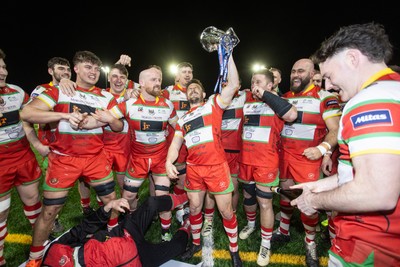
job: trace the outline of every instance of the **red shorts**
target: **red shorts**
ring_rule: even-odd
[[[112,166],[112,169],[118,174],[124,174],[126,171],[129,159],[129,155],[128,158],[125,154],[106,151],[107,156],[111,166]]]
[[[228,193],[233,192],[234,188],[230,175],[228,163],[226,162],[221,164],[211,165],[187,165],[187,173],[185,181],[185,191],[205,191],[207,190],[211,193],[219,194],[222,193]]]
[[[400,266],[400,260],[398,242],[394,236],[388,241],[387,239],[383,239],[379,236],[375,236],[375,233],[369,233],[370,236],[374,236],[374,242],[369,242],[365,240],[360,240],[354,237],[346,240],[336,238],[332,240],[333,244],[329,251],[330,259],[335,258],[337,261],[349,263],[348,265],[341,265],[344,266]],[[387,244],[393,244],[393,247],[387,246],[385,247],[381,245],[381,241]],[[364,234],[368,236],[368,232]]]
[[[146,158],[142,158],[131,156],[129,162],[128,167],[126,171],[126,176],[132,179],[138,179],[142,180],[147,179],[150,172],[157,176],[166,176],[166,169],[165,167],[166,159],[164,154],[162,157]]]
[[[239,156],[239,153],[235,153],[225,152],[225,155],[229,166],[230,172],[232,177],[237,177],[239,172],[239,164],[238,160]]]
[[[275,186],[279,184],[279,173],[278,168],[274,168],[272,169],[267,167],[255,166],[240,163],[239,166],[240,169],[239,174],[239,181],[246,183],[253,182],[253,181],[263,186]]]
[[[105,150],[92,157],[81,157],[63,156],[53,153],[49,153],[48,157],[49,161],[49,166],[46,174],[45,185],[45,190],[54,190],[65,189],[67,190],[73,187],[76,181],[81,177],[83,177],[84,181],[88,183],[93,183],[102,181],[113,177],[112,171]]]
[[[293,158],[289,159],[285,158],[284,160],[280,160],[280,179],[293,179],[297,183],[303,183],[307,182],[316,181],[322,178],[323,174],[321,170],[321,162],[320,160],[313,162],[306,161],[302,162],[297,160]]]
[[[36,158],[32,157],[31,159],[20,164],[8,167],[2,166],[0,169],[0,197],[8,194],[14,186],[19,186],[23,184],[30,184],[40,179],[42,174],[40,167],[37,162]]]

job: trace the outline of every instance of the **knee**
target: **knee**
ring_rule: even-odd
[[[46,223],[49,223],[54,221],[57,215],[61,210],[63,206],[63,204],[59,205],[57,204],[53,204],[55,205],[43,205],[41,214],[43,219]]]

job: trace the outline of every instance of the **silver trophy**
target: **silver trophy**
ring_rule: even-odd
[[[240,41],[239,39],[232,28],[230,28],[225,32],[213,26],[208,26],[210,27],[205,28],[201,34],[200,39],[200,41],[204,49],[209,52],[217,51],[218,50],[218,46],[221,45],[225,48],[225,50],[230,52]]]
[[[204,29],[200,37],[200,41],[204,49],[209,52],[218,51],[218,56],[220,68],[220,72],[214,90],[215,93],[220,93],[222,89],[223,84],[227,83],[228,63],[228,59],[232,53],[233,49],[240,41],[232,28],[230,28],[225,32],[213,26],[210,26]]]

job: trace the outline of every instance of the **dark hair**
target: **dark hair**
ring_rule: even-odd
[[[6,55],[2,49],[0,49],[0,59],[5,59]]]
[[[54,67],[56,64],[60,65],[64,65],[70,67],[70,63],[67,59],[60,57],[54,57],[50,59],[49,59],[47,64],[48,68],[50,68],[54,69]]]
[[[273,83],[274,83],[274,76],[271,70],[269,69],[263,68],[261,69],[254,72],[253,71],[253,75],[258,74],[264,75],[268,79]]]
[[[99,57],[92,52],[88,51],[79,51],[75,53],[73,60],[73,64],[76,65],[80,63],[84,63],[85,62],[100,66],[102,65],[102,62]]]
[[[205,89],[203,85],[200,80],[196,79],[193,79],[189,81],[186,87],[187,88],[192,84],[198,84],[202,89],[204,93],[205,91]]]
[[[392,69],[394,71],[400,74],[400,66],[398,65],[389,65],[388,67]]]
[[[377,63],[382,61],[386,63],[389,62],[393,54],[393,47],[389,40],[388,36],[385,32],[383,25],[373,22],[363,24],[356,24],[340,28],[339,30],[326,40],[322,42],[320,48],[310,57],[316,65],[317,64],[324,62],[329,58],[342,51],[345,49],[350,48],[357,49],[372,62]]]
[[[120,73],[124,74],[127,78],[129,75],[129,73],[125,65],[121,64],[114,64],[111,69],[117,69],[121,72]]]

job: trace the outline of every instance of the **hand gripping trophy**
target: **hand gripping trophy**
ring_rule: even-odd
[[[240,41],[232,28],[230,28],[225,32],[213,26],[209,26],[203,30],[200,37],[200,41],[204,49],[209,52],[218,51],[218,56],[220,67],[220,71],[218,79],[214,89],[214,93],[220,93],[223,85],[227,80],[227,66],[228,60],[231,54],[233,49]]]

